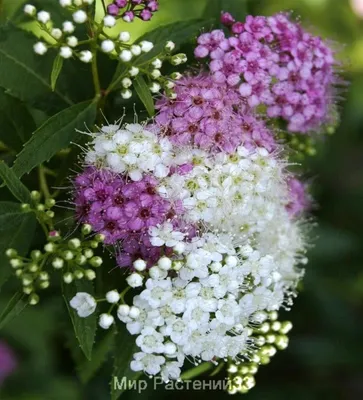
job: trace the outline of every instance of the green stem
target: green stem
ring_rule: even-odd
[[[39,179],[40,189],[46,199],[50,198],[51,197],[47,182],[45,174],[45,172],[44,168],[41,164],[38,169],[38,173]]]
[[[92,66],[92,72],[93,80],[95,91],[95,96],[98,100],[101,96],[101,88],[100,84],[98,68],[97,61],[97,47],[96,49],[94,45],[93,47],[93,51]]]
[[[181,379],[184,380],[189,380],[201,375],[214,367],[214,364],[210,362],[205,362],[185,372],[181,375]]]

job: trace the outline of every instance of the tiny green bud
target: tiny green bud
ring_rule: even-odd
[[[29,296],[29,304],[31,305],[35,305],[39,303],[39,296],[37,294],[33,293]]]
[[[28,268],[30,272],[34,273],[38,271],[39,270],[39,266],[35,263],[30,263]]]
[[[275,342],[276,338],[277,337],[273,334],[269,334],[265,336],[267,344],[268,343],[273,344]]]
[[[76,279],[82,279],[84,276],[84,274],[82,270],[75,270],[73,274]]]
[[[278,315],[277,311],[272,311],[269,313],[269,317],[271,321],[276,321],[278,319]]]
[[[8,249],[7,249],[5,253],[8,258],[13,258],[17,257],[18,253],[15,249],[10,248]]]
[[[283,350],[287,348],[289,343],[289,340],[287,336],[285,335],[280,335],[276,337],[275,343],[276,347],[280,350]]]
[[[53,243],[48,243],[44,246],[44,250],[48,253],[53,253],[56,249],[56,245]]]
[[[89,235],[92,231],[92,226],[89,224],[84,224],[82,227],[81,231],[83,235]]]
[[[45,209],[45,208],[44,204],[39,204],[36,206],[36,210],[39,211],[44,211]]]
[[[65,273],[63,276],[63,280],[66,284],[70,284],[73,280],[73,274],[69,272]]]
[[[187,60],[186,54],[180,53],[178,54],[177,54],[172,57],[171,58],[171,64],[176,66],[186,62]]]
[[[176,45],[175,44],[174,42],[170,41],[168,41],[165,46],[165,50],[168,52],[170,52],[174,50]]]
[[[59,232],[55,230],[51,230],[53,231],[50,231],[48,236],[48,240],[52,242],[58,241],[61,237]]]
[[[22,282],[24,286],[28,286],[33,283],[33,278],[32,280],[31,276],[27,275],[24,275],[22,279]]]
[[[55,214],[53,211],[50,210],[46,211],[46,213],[47,217],[52,218],[50,219],[54,218]]]
[[[281,322],[277,321],[274,321],[271,325],[271,329],[274,331],[280,331],[281,327]]]
[[[74,239],[69,240],[68,245],[69,248],[73,250],[74,250],[78,249],[81,245],[81,241],[77,238],[72,238]]]
[[[91,248],[96,249],[99,245],[99,243],[98,242],[93,240],[94,241],[91,241],[89,245],[90,245]]]
[[[21,210],[25,212],[29,212],[30,210],[31,209],[29,204],[25,203],[24,203],[22,204],[21,205]]]
[[[27,286],[23,287],[23,292],[28,295],[30,295],[33,291],[34,289],[32,285]]]
[[[83,255],[81,254],[77,256],[75,260],[75,261],[78,265],[82,265],[86,264],[87,260],[87,258]]]
[[[39,191],[35,191],[35,190],[31,192],[31,198],[36,201],[40,199],[40,193]]]
[[[85,249],[84,252],[84,256],[88,259],[92,258],[94,254],[95,253],[91,250],[93,249]]]
[[[39,287],[42,289],[46,289],[50,286],[50,282],[48,281],[43,281],[39,283]]]
[[[96,278],[96,274],[93,270],[89,269],[84,271],[84,276],[85,274],[86,279],[90,280],[94,280]]]
[[[69,261],[73,259],[74,257],[74,253],[72,251],[68,250],[67,250],[63,252],[63,258],[67,261]]]
[[[176,80],[178,80],[182,78],[182,74],[178,72],[174,72],[170,75],[171,79]]]
[[[31,258],[36,261],[40,259],[42,255],[41,251],[37,250],[33,250],[31,253]]]
[[[52,261],[52,265],[55,269],[59,269],[63,268],[64,264],[64,260],[62,258],[57,257]]]
[[[15,271],[15,274],[19,279],[23,274],[24,273],[22,269],[18,269]]]
[[[19,268],[23,266],[23,262],[19,259],[15,258],[10,260],[10,264],[14,269]]]
[[[49,280],[49,274],[46,272],[44,271],[39,274],[39,278],[41,281],[45,281]]]
[[[105,238],[105,235],[101,234],[97,234],[95,237],[95,240],[98,242],[104,242]]]
[[[281,325],[280,332],[284,334],[286,334],[291,330],[293,326],[291,322],[289,321],[285,321],[281,323]]]
[[[90,264],[94,267],[100,267],[102,265],[103,261],[101,257],[97,256],[96,256],[92,258],[91,257]]]
[[[56,205],[56,201],[54,199],[50,198],[46,200],[45,203],[45,204],[47,208],[51,208],[54,207],[55,203]]]

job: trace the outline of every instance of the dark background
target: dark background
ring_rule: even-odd
[[[312,214],[318,225],[310,235],[315,245],[309,252],[309,262],[300,295],[296,300],[292,312],[284,316],[293,322],[294,328],[290,335],[290,347],[276,355],[269,366],[262,366],[257,376],[257,386],[245,396],[246,400],[276,400],[301,399],[358,400],[363,398],[363,73],[363,0],[251,0],[247,2],[234,0],[253,14],[267,15],[282,10],[292,10],[305,26],[318,34],[333,40],[344,63],[343,77],[351,83],[341,94],[342,99],[338,100],[341,111],[341,123],[334,135],[322,138],[318,146],[318,155],[304,161],[305,177],[312,182],[313,194],[317,204]],[[85,389],[77,378],[70,352],[64,343],[63,322],[59,318],[59,309],[63,306],[55,296],[37,308],[28,309],[16,320],[0,332],[0,339],[6,340],[13,348],[18,358],[19,367],[16,373],[6,381],[0,392],[0,398],[6,400],[99,400],[108,399],[108,386],[110,369],[107,363]],[[207,3],[215,5],[215,0],[160,0],[160,11],[149,25],[135,24],[132,28],[135,34],[141,34],[143,30],[168,22],[201,16]],[[133,391],[125,394],[125,399],[148,398],[227,398],[227,394],[220,392],[187,392],[146,391],[140,394]],[[1,18],[5,18],[24,2],[20,0],[0,0]],[[219,0],[222,8],[226,2]],[[356,4],[355,12],[352,3]]]

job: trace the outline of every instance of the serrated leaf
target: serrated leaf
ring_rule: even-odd
[[[2,161],[0,161],[0,177],[11,192],[20,202],[25,203],[30,203],[31,199],[30,192],[26,187],[19,179],[12,169],[11,169]]]
[[[53,57],[52,52],[43,56],[36,55],[32,49],[36,40],[32,35],[10,24],[0,27],[0,86],[6,89],[11,95],[42,109],[51,111],[58,110],[73,104],[69,98],[58,90],[52,91],[49,79]]]
[[[53,93],[55,90],[56,84],[60,73],[62,69],[63,65],[64,58],[62,57],[58,54],[54,61],[51,74],[51,86]]]
[[[150,117],[151,117],[155,114],[154,101],[149,88],[145,80],[142,76],[138,75],[134,81],[134,87],[140,99],[144,105]]]
[[[28,173],[35,167],[48,160],[59,151],[69,146],[72,142],[76,142],[81,134],[76,130],[83,130],[87,127],[91,128],[96,118],[97,107],[97,103],[92,101],[88,101],[73,106],[62,111],[48,119],[41,127],[36,130],[30,140],[25,144],[24,148],[18,156],[12,169],[16,175],[20,177],[26,173]]]
[[[88,360],[92,360],[92,353],[97,327],[97,313],[95,312],[87,318],[82,318],[78,316],[76,311],[69,305],[70,300],[75,296],[77,292],[84,292],[94,295],[94,289],[92,283],[88,281],[82,280],[80,281],[76,281],[70,284],[63,284],[63,295],[72,323],[76,337],[84,354]]]
[[[97,372],[106,360],[107,356],[114,344],[115,334],[113,330],[108,332],[101,342],[94,348],[91,361],[86,360],[78,365],[77,368],[78,374],[83,384],[86,384]]]
[[[132,371],[129,366],[133,358],[133,354],[138,351],[138,347],[136,346],[134,338],[130,334],[126,329],[125,325],[120,325],[115,339],[115,355],[112,379],[111,382],[111,400],[117,400],[127,388],[118,389],[116,382],[116,378],[120,383],[123,377],[124,379],[132,381],[137,380],[142,374],[139,372]]]
[[[25,255],[31,245],[36,227],[36,219],[34,213],[25,213],[16,220],[17,223],[9,225],[6,230],[0,232],[0,288],[9,277],[12,269],[8,259],[5,255],[5,251],[9,248],[13,248],[17,250],[20,255]],[[7,205],[8,209],[9,205]]]
[[[153,49],[150,52],[141,54],[141,55],[133,60],[133,66],[139,67],[146,63],[163,52],[166,42],[170,40],[176,44],[176,48],[188,41],[193,39],[193,37],[198,35],[200,31],[210,23],[210,20],[206,19],[192,19],[192,20],[176,22],[161,26],[152,31],[145,34],[136,41],[138,43],[144,40],[151,41],[154,45]],[[117,67],[113,80],[114,83],[127,70],[127,66],[121,62]],[[115,85],[114,89],[118,87]]]
[[[228,12],[232,14],[236,20],[240,21],[244,20],[248,12],[248,0],[208,0],[203,14],[206,17],[214,17],[219,23],[220,19],[221,12]]]
[[[15,293],[6,306],[2,311],[0,315],[0,330],[8,323],[15,318],[24,310],[28,303],[24,301],[25,296],[24,293],[18,292],[16,293]]]
[[[22,149],[22,145],[31,137],[31,133],[35,130],[35,123],[26,106],[19,100],[5,93],[5,91],[0,87],[0,139],[5,145],[14,150],[19,151]]]
[[[24,211],[21,210],[21,207],[19,203],[16,203],[4,201],[5,202],[0,202],[0,232],[5,231],[6,231],[13,226],[17,224],[20,219],[24,216]]]

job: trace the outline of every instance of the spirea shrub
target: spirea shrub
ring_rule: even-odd
[[[221,13],[222,29],[210,29],[211,23],[200,20],[176,23],[149,32],[132,42],[126,23],[149,21],[158,9],[158,1],[116,0],[104,7],[100,17],[93,0],[61,1],[56,16],[27,3],[23,12],[37,23],[41,37],[33,38],[12,24],[2,27],[1,56],[9,69],[9,79],[0,79],[0,99],[25,111],[20,118],[29,119],[33,133],[24,144],[4,138],[4,144],[18,153],[11,168],[1,162],[0,173],[3,182],[20,203],[2,202],[0,206],[8,238],[4,249],[8,262],[1,266],[20,280],[20,290],[9,303],[6,316],[18,313],[18,302],[42,303],[41,290],[51,291],[59,280],[81,350],[91,360],[94,340],[101,345],[109,329],[117,345],[103,350],[113,356],[116,370],[136,379],[141,374],[160,377],[165,382],[190,378],[215,368],[226,373],[229,393],[245,393],[255,385],[254,377],[260,365],[268,363],[277,350],[286,349],[292,323],[279,320],[278,311],[290,310],[306,265],[311,221],[309,214],[313,201],[295,161],[314,153],[314,142],[337,123],[335,98],[339,81],[336,52],[328,42],[307,32],[290,14],[280,13],[269,17],[249,15],[239,22],[230,13]],[[40,190],[30,191],[19,179],[37,167]],[[189,41],[194,58],[175,51]],[[94,96],[80,94],[84,79],[93,88]],[[33,242],[38,224],[45,237]],[[21,38],[22,53],[14,45],[15,38]],[[4,375],[16,365],[9,359]]]

